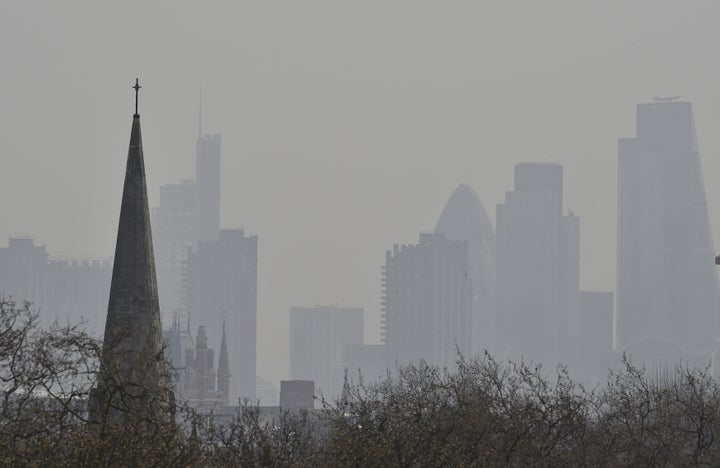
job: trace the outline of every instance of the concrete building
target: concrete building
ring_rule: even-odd
[[[220,228],[220,185],[221,163],[221,134],[199,136],[196,145],[196,189],[197,193],[196,204],[197,238],[199,242],[206,241],[217,241]]]
[[[381,344],[352,344],[344,347],[343,358],[343,362],[348,373],[348,379],[352,382],[358,382],[360,376],[366,384],[377,382],[387,377],[388,368],[386,347]]]
[[[282,380],[280,383],[280,409],[306,409],[310,410],[314,409],[314,382],[311,380]]]
[[[8,300],[12,298],[19,307],[26,301],[32,302],[32,308],[41,310],[41,323],[49,325],[49,317],[42,312],[46,304],[44,296],[48,262],[48,255],[44,246],[36,246],[32,238],[28,237],[15,237],[9,239],[8,247],[0,247],[0,296]]]
[[[312,308],[296,307],[291,308],[289,314],[289,348],[290,378],[297,380],[313,380],[318,393],[328,400],[338,398],[342,389],[345,365],[343,353],[345,346],[363,343],[363,333],[364,315],[363,308],[330,306],[317,306]]]
[[[418,245],[395,245],[392,251],[386,251],[386,261],[382,274],[382,337],[387,348],[389,364],[404,364],[423,360],[434,365],[452,367],[456,361],[458,349],[465,355],[471,354],[472,320],[472,282],[468,260],[468,241],[447,241],[442,234],[420,233]]]
[[[190,180],[184,180],[177,184],[170,184],[160,187],[159,206],[152,209],[152,220],[154,247],[156,258],[158,289],[161,311],[163,320],[169,324],[175,315],[183,317],[187,316],[187,300],[185,293],[184,277],[188,251],[195,248],[197,239],[196,230],[196,187],[194,182]]]
[[[97,337],[102,336],[105,327],[106,311],[108,303],[113,264],[111,259],[51,258],[46,268],[45,295],[46,306],[42,312],[49,322],[61,325],[80,325],[90,334]]]
[[[496,346],[495,275],[495,232],[482,202],[472,188],[466,184],[460,184],[453,193],[442,211],[435,228],[435,233],[443,234],[446,239],[452,241],[468,241],[469,278],[471,278],[473,291],[472,296],[473,313],[472,322],[472,354],[481,353],[485,350],[494,351]]]
[[[563,202],[562,167],[556,164],[524,163],[515,166],[515,191],[506,192],[505,202],[497,206],[497,304],[499,329],[504,345],[498,348],[501,354],[516,359],[543,363],[551,368],[560,362],[566,362],[570,356],[567,351],[577,339],[576,310],[568,310],[577,302],[579,262],[579,221],[574,215],[562,216]]]
[[[234,401],[241,397],[255,398],[257,309],[257,236],[248,236],[242,229],[232,230],[220,230],[218,241],[200,241],[197,252],[191,252],[188,258],[187,269],[189,310],[192,323],[205,326],[209,342],[218,344],[221,340],[222,323],[226,323],[231,381],[229,400]]]
[[[610,292],[599,292],[581,291],[579,295],[579,334],[581,338],[581,346],[578,347],[580,363],[578,373],[588,384],[592,385],[605,381],[607,376],[608,360],[613,351],[613,330],[614,294]]]
[[[714,250],[692,109],[690,102],[669,101],[637,105],[637,137],[620,139],[618,146],[618,237],[617,260],[617,345],[619,349],[655,350],[658,354],[696,350],[702,342],[718,337],[720,322],[720,300],[717,271],[713,260]]]

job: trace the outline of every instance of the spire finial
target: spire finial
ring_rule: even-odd
[[[139,116],[138,109],[138,99],[139,89],[141,89],[141,87],[139,84],[139,80],[140,79],[136,78],[136,82],[134,86],[131,88],[135,89],[136,96],[135,97],[135,116]]]

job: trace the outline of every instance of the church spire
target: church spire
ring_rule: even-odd
[[[230,379],[229,364],[225,326],[225,321],[223,318],[223,325],[221,343],[220,352],[218,362],[217,383],[217,387],[222,396],[221,398],[228,402],[229,396],[229,387]]]
[[[136,79],[135,89],[136,107],[133,117],[121,206],[102,354],[102,369],[91,399],[91,419],[125,420],[135,415],[160,411],[168,415],[172,398],[167,389],[167,378],[163,356],[162,335],[151,230],[138,105],[139,80]]]

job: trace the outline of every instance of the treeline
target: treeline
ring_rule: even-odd
[[[14,466],[402,466],[718,466],[720,454],[720,386],[707,369],[676,368],[668,371],[646,371],[626,362],[623,370],[611,373],[605,385],[585,390],[562,367],[549,378],[543,370],[529,365],[500,362],[487,355],[469,359],[459,358],[456,369],[447,372],[422,364],[403,367],[376,384],[365,384],[359,376],[349,382],[340,401],[318,403],[323,409],[310,412],[281,412],[270,417],[253,404],[245,403],[231,417],[202,414],[180,404],[176,410],[177,423],[169,424],[138,414],[124,426],[87,422],[87,399],[99,367],[100,344],[72,326],[41,330],[28,306],[16,307],[12,302],[0,301],[0,385],[3,392],[0,410],[0,465]]]

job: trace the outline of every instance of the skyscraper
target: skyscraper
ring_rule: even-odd
[[[655,343],[652,347],[662,346],[678,347],[684,351],[696,349],[701,341],[718,336],[720,321],[720,301],[717,272],[713,261],[714,251],[691,103],[666,101],[637,105],[637,133],[635,138],[619,139],[618,150],[617,345],[621,350],[634,345]]]
[[[560,362],[566,362],[568,356],[564,349],[572,339],[575,330],[571,329],[577,314],[576,310],[568,310],[569,304],[576,302],[579,258],[579,225],[576,217],[562,215],[563,191],[562,181],[563,173],[560,164],[524,163],[515,166],[515,191],[506,192],[505,202],[497,206],[497,308],[503,344],[498,351],[517,360],[540,362],[551,367]]]
[[[460,184],[453,193],[442,211],[435,228],[435,233],[443,234],[448,241],[468,241],[469,269],[473,289],[472,300],[473,308],[472,327],[472,353],[479,353],[486,349],[495,350],[496,329],[495,292],[495,233],[483,204],[472,188],[466,184]]]
[[[290,308],[290,332],[289,341],[290,363],[290,378],[298,380],[314,380],[316,390],[329,400],[339,397],[343,383],[345,364],[343,360],[345,347],[363,343],[363,321],[364,313],[362,308],[327,306],[317,306],[312,308],[296,307]]]
[[[247,236],[242,229],[230,230],[224,229],[220,231],[218,240],[200,242],[197,251],[190,253],[187,266],[190,315],[192,323],[205,326],[209,343],[221,343],[222,323],[226,322],[227,345],[229,357],[230,389],[230,402],[236,402],[238,397],[255,398],[256,360],[257,299],[257,236]]]
[[[123,191],[103,347],[101,371],[98,376],[97,386],[91,393],[89,407],[91,420],[125,421],[131,416],[152,416],[170,421],[173,396],[167,387],[167,375],[164,363],[162,334],[144,164],[144,160],[137,97],[140,87],[136,79],[136,104],[133,118]]]
[[[184,282],[184,272],[189,250],[195,247],[197,238],[196,231],[196,184],[190,180],[184,180],[179,183],[165,185],[160,188],[160,197],[159,206],[152,209],[152,218],[154,238],[154,250],[156,255],[158,290],[161,311],[165,322],[170,323],[174,316],[187,316]]]
[[[458,350],[466,356],[471,353],[472,299],[472,282],[468,260],[468,241],[447,241],[442,234],[421,233],[417,245],[395,245],[392,251],[387,251],[382,277],[383,288],[382,297],[382,333],[389,355],[389,364],[405,364],[424,360],[432,365],[452,367],[456,360]]]
[[[220,227],[220,184],[221,162],[221,134],[199,136],[196,145],[196,207],[197,237],[198,241],[217,241]]]

